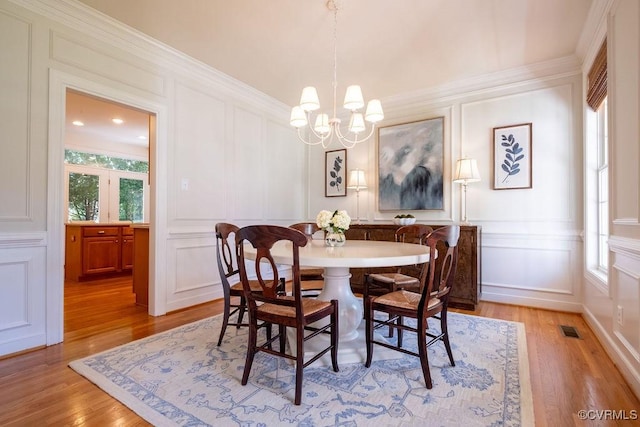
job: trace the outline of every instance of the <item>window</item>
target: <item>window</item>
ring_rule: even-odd
[[[588,74],[587,100],[588,108],[585,115],[585,163],[586,167],[585,182],[586,193],[585,226],[585,250],[587,270],[603,292],[609,293],[607,280],[609,257],[608,241],[609,237],[609,197],[608,142],[607,62],[606,39],[594,59]]]
[[[598,243],[597,247],[598,255],[598,269],[605,273],[608,271],[608,246],[607,241],[609,236],[608,225],[608,210],[609,206],[608,201],[608,150],[607,99],[605,98],[597,112],[597,183],[597,196],[598,212],[597,216],[598,232]]]
[[[147,222],[149,216],[148,163],[144,162],[66,150],[65,154],[66,202],[67,221],[113,222],[118,221]]]

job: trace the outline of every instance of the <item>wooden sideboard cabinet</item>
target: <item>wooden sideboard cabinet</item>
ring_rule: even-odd
[[[66,224],[65,243],[65,280],[82,281],[109,275],[130,274],[132,270],[133,260],[133,231],[128,225],[108,224]]]
[[[474,310],[478,302],[481,283],[481,227],[460,225],[459,256],[454,286],[449,301],[450,306],[470,310]],[[352,224],[346,234],[347,239],[359,239],[395,241],[395,231],[401,226],[393,224],[380,224]],[[354,292],[362,292],[364,284],[364,275],[366,270],[362,268],[351,268],[352,277],[351,281]],[[367,269],[370,271],[390,271],[393,269]],[[443,225],[429,225],[435,229]]]

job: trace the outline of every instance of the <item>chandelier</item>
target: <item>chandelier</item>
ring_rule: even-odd
[[[360,111],[364,106],[364,101],[360,85],[352,85],[347,87],[343,107],[351,112],[348,128],[344,134],[341,128],[341,121],[337,116],[337,20],[338,6],[335,0],[328,0],[327,7],[334,12],[334,58],[333,81],[333,114],[331,118],[325,113],[316,114],[314,127],[311,125],[312,119],[312,112],[320,108],[319,99],[315,87],[310,86],[303,89],[300,101],[300,105],[293,107],[291,113],[290,124],[297,129],[299,139],[306,144],[311,145],[322,144],[323,148],[327,148],[335,138],[346,148],[351,148],[357,144],[367,140],[373,135],[375,124],[384,118],[382,107],[379,99],[373,99],[368,102],[364,115]],[[303,137],[302,129],[308,126],[308,138]],[[368,133],[365,121],[371,123]],[[361,138],[361,134],[367,135]]]

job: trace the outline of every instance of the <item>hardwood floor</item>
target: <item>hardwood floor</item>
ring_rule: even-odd
[[[65,339],[64,343],[0,360],[0,425],[5,426],[135,426],[148,424],[127,408],[66,366],[70,361],[221,312],[222,304],[217,301],[159,317],[147,316],[145,308],[135,306],[129,277],[88,283],[67,283],[65,287]],[[579,315],[482,302],[475,312],[461,311],[470,314],[525,323],[535,412],[537,426],[631,426],[638,422],[629,420],[583,421],[578,418],[578,410],[624,410],[628,416],[632,410],[640,410],[640,402],[623,380],[619,372]],[[558,325],[574,326],[580,334],[580,339],[563,337]]]

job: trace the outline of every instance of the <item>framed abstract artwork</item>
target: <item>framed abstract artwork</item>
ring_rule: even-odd
[[[347,149],[341,149],[325,152],[325,197],[337,197],[346,196],[346,178],[347,156]]]
[[[439,117],[378,128],[378,203],[380,211],[417,210],[443,210],[444,121],[444,117]]]
[[[514,125],[498,127],[493,128],[493,188],[496,190],[511,189],[528,189],[532,188],[532,123],[523,123]]]

